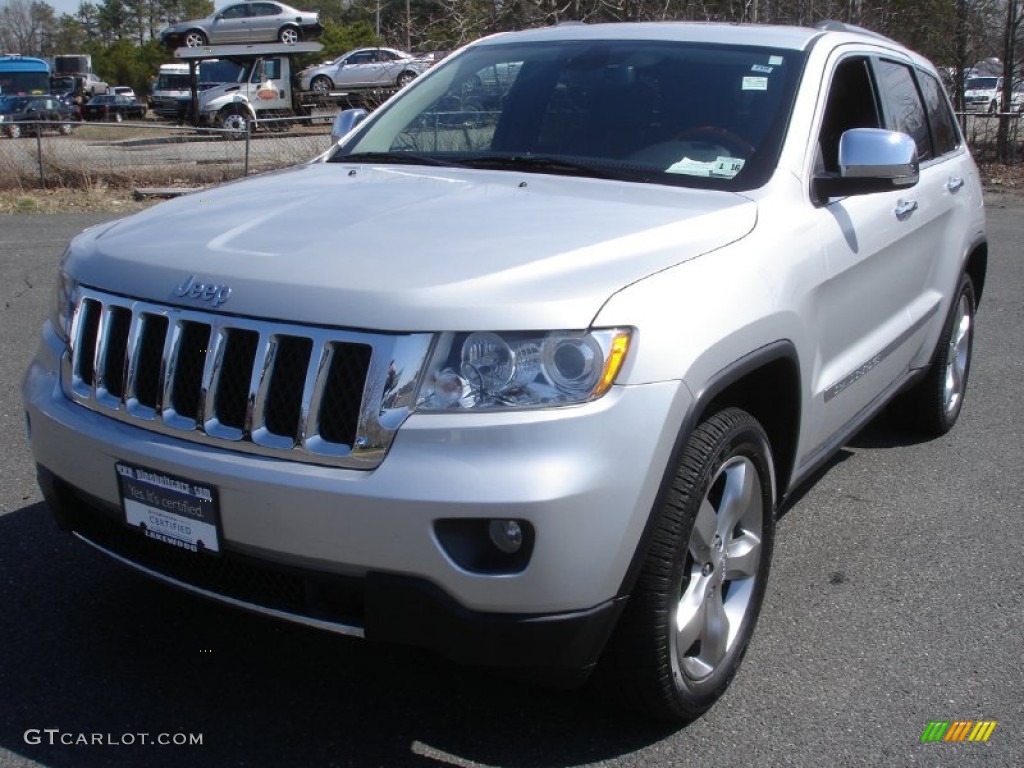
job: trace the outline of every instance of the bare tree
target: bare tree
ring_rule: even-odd
[[[0,8],[0,51],[13,52],[28,56],[38,56],[45,54],[45,42],[54,31],[56,21],[55,10],[46,3],[27,0],[6,0]]]

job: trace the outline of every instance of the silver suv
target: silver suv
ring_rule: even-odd
[[[54,309],[23,385],[29,434],[45,499],[62,525],[110,557],[176,586],[233,605],[355,636],[425,646],[469,663],[513,666],[576,682],[594,675],[655,716],[680,721],[700,715],[723,693],[747,649],[766,589],[777,511],[829,456],[893,399],[925,436],[945,433],[961,414],[970,365],[975,311],[985,282],[987,248],[979,178],[933,66],[890,40],[834,24],[820,29],[673,23],[555,27],[486,38],[453,55],[357,125],[326,155],[311,164],[184,197],[78,235],[64,257]]]

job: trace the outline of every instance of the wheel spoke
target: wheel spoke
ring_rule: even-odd
[[[711,549],[718,523],[718,519],[714,509],[710,502],[705,498],[701,504],[694,522],[689,544],[689,551],[694,560],[703,563],[710,558]]]
[[[760,499],[756,485],[756,472],[747,459],[740,458],[722,468],[725,475],[725,485],[720,506],[717,533],[724,540],[729,540],[737,524],[751,512],[760,507]]]
[[[968,337],[971,324],[971,319],[969,314],[967,314],[965,308],[961,308],[961,314],[958,320],[957,328],[955,337],[953,341],[957,352],[959,353]]]
[[[700,657],[712,668],[716,667],[723,659],[728,648],[730,622],[723,603],[721,588],[716,588],[710,598],[706,599],[704,607],[704,619],[703,630],[701,634],[701,650]]]
[[[759,563],[761,550],[761,542],[759,538],[750,532],[744,532],[743,536],[733,539],[726,548],[727,560],[727,565],[724,577],[727,580],[746,579],[756,575]]]
[[[676,642],[679,659],[683,657],[693,644],[700,638],[704,623],[705,602],[704,598],[707,587],[707,579],[701,576],[700,571],[695,569],[691,577],[688,588],[680,600],[676,612]]]

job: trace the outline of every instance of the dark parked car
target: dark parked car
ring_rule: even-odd
[[[93,97],[89,102],[82,107],[82,117],[86,120],[94,120],[120,122],[126,119],[144,119],[146,114],[146,105],[133,98],[117,94],[105,94]]]
[[[71,107],[52,96],[7,96],[0,99],[0,132],[14,139],[24,134],[33,134],[49,130],[66,135],[72,133],[75,117]]]

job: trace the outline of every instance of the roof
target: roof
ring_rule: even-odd
[[[757,24],[738,24],[699,22],[633,22],[600,24],[569,23],[519,32],[497,34],[480,42],[485,45],[512,42],[529,42],[551,40],[655,40],[729,44],[797,50],[807,50],[817,40],[825,36],[839,36],[849,39],[857,39],[878,43],[882,38],[874,33],[846,25],[833,24],[822,28]]]

